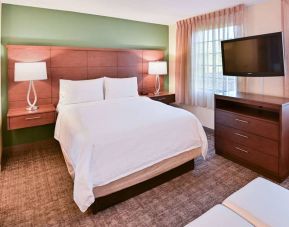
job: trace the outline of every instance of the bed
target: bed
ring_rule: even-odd
[[[168,178],[164,174],[181,166],[186,167],[193,167],[193,159],[201,155],[205,158],[207,150],[207,139],[199,120],[192,114],[184,110],[163,104],[145,97],[135,97],[107,100],[86,103],[66,105],[58,105],[58,115],[55,132],[55,137],[59,142],[70,174],[74,180],[74,188],[73,197],[80,210],[84,212],[94,203],[95,210],[101,209],[96,202],[103,203],[102,199],[121,191],[162,175],[164,179]]]
[[[80,104],[58,105],[59,111],[55,133],[55,137],[59,142],[70,173],[74,181],[74,189],[73,196],[76,203],[83,212],[91,205],[93,212],[100,210],[143,192],[194,168],[194,158],[206,153],[206,140],[204,132],[198,120],[191,113],[156,102],[144,97],[129,98],[114,100],[105,100],[107,95],[102,84],[100,89],[91,80],[107,77],[122,79],[126,77],[137,77],[134,81],[135,85],[129,84],[124,92],[145,93],[154,91],[155,75],[148,75],[148,62],[164,60],[165,50],[138,49],[90,48],[56,46],[6,45],[9,66],[8,75],[9,80],[8,89],[8,102],[9,108],[26,106],[26,98],[21,91],[26,90],[26,83],[14,83],[14,68],[15,62],[46,62],[48,74],[48,80],[36,82],[36,86],[39,91],[38,98],[38,105],[51,104],[60,104],[62,99],[60,85],[61,80],[85,81],[91,88],[79,93],[73,91],[73,97],[69,97],[71,102],[79,101]],[[125,86],[118,86],[111,91],[114,93]],[[161,78],[161,90],[164,90],[164,79]],[[103,99],[98,102],[92,102],[93,99]],[[85,92],[85,97],[78,97]],[[126,165],[130,168],[125,169]]]

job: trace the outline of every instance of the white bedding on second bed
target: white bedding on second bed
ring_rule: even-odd
[[[177,155],[181,153],[195,148],[202,147],[202,154],[205,158],[207,150],[207,138],[200,122],[194,115],[184,110],[169,106],[152,100],[146,97],[136,97],[132,98],[122,98],[89,103],[74,104],[58,106],[59,115],[58,116],[55,131],[55,138],[59,141],[63,151],[66,151],[74,170],[74,200],[83,213],[95,200],[93,192],[93,187],[104,185],[118,179],[150,166],[163,160]]]

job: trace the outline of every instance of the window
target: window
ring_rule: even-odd
[[[192,67],[193,73],[196,77],[195,86],[195,90],[212,94],[220,92],[235,91],[237,90],[237,81],[236,77],[228,76],[223,76],[222,66],[221,45],[221,41],[225,39],[231,39],[235,38],[234,33],[234,25],[229,27],[216,29],[201,30],[196,32],[193,39],[192,52],[195,57],[192,58],[193,62]]]
[[[210,108],[214,108],[214,93],[230,91],[237,91],[237,78],[224,76],[222,74],[221,41],[243,36],[244,14],[245,6],[242,4],[231,8],[228,8],[180,21],[177,24],[176,76],[176,93],[177,103]]]

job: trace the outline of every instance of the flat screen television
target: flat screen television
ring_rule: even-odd
[[[223,41],[221,43],[222,55],[223,71],[223,75],[232,76],[246,76],[255,77],[280,76],[284,76],[283,44],[282,41],[282,32],[274,33],[229,40]]]

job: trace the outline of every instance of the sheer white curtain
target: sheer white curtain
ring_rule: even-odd
[[[243,6],[227,9],[226,9],[199,17],[195,24],[195,27],[192,36],[191,58],[192,64],[191,71],[192,69],[191,80],[192,88],[191,90],[192,104],[196,106],[200,106],[209,108],[213,108],[214,102],[214,93],[232,91],[237,91],[237,78],[232,76],[223,76],[222,66],[221,45],[221,41],[241,37],[243,34]]]

